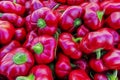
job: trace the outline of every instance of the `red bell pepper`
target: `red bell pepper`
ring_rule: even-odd
[[[58,22],[56,17],[53,13],[49,8],[43,7],[43,8],[36,10],[30,15],[26,18],[26,26],[28,31],[35,30],[36,30],[36,33],[37,31],[39,35],[45,34],[50,35],[52,35],[56,33],[57,27],[57,22]]]
[[[1,0],[4,1],[10,1],[15,3],[20,4],[24,6],[26,1],[28,0]]]
[[[0,74],[4,75],[5,76],[10,80],[14,80],[17,76],[21,76],[22,74],[22,76],[27,75],[30,69],[33,65],[34,64],[34,60],[32,55],[29,51],[24,48],[17,48],[7,53],[0,61],[0,66],[1,64],[0,69]]]
[[[5,20],[11,22],[14,26],[19,27],[23,27],[25,22],[23,18],[22,17],[17,15],[13,13],[0,13],[0,20]]]
[[[15,34],[14,39],[20,41],[24,41],[26,37],[26,33],[27,34],[24,28],[18,28],[15,30]]]
[[[72,68],[70,61],[70,59],[66,56],[61,53],[58,55],[58,59],[55,65],[55,72],[57,76],[58,77],[62,79],[69,75],[70,72]]]
[[[28,33],[26,37],[26,41],[24,42],[23,47],[27,48],[28,49],[29,49],[34,38],[38,36],[37,35],[34,31],[32,31]]]
[[[89,34],[89,29],[88,29],[83,25],[81,25],[77,30],[77,37],[84,37],[88,32]]]
[[[7,21],[0,20],[0,44],[5,44],[9,43],[12,39],[14,35],[15,31],[14,26],[10,23]]]
[[[87,73],[83,70],[77,69],[78,70],[74,70],[70,72],[69,76],[69,80],[91,80]]]
[[[105,65],[110,69],[120,69],[120,50],[116,49],[113,49],[111,50],[102,57],[104,58],[102,58]]]
[[[39,0],[31,0],[31,10],[30,8],[31,12],[32,12],[43,7],[44,6],[42,2]]]
[[[59,35],[58,44],[64,53],[65,54],[71,58],[74,59],[79,59],[82,55],[81,51],[79,49],[79,44],[76,42],[74,41],[82,39],[80,38],[74,39],[74,37],[69,33],[64,33],[66,32],[62,33]]]
[[[46,65],[39,65],[35,66],[31,69],[30,74],[28,77],[22,76],[17,77],[16,80],[53,80],[52,72],[50,68]]]
[[[64,12],[60,18],[60,22],[59,20],[60,24],[60,28],[65,31],[70,32],[74,31],[74,29],[78,27],[82,24],[82,20],[81,19],[84,13],[84,10],[79,6],[72,6],[68,8],[67,8],[65,12]]]
[[[108,28],[104,28],[102,29],[101,29],[97,31],[88,33],[81,41],[79,45],[80,45],[80,47],[81,51],[82,51],[87,54],[89,54],[97,50],[98,49],[102,48],[103,49],[107,50],[112,49],[115,43],[116,43],[115,40],[116,42],[115,37],[112,31],[114,31],[115,33],[115,31]]]
[[[120,12],[115,12],[111,13],[111,15],[106,19],[105,23],[110,27],[116,30],[119,29],[120,29],[120,22],[119,24],[120,20]]]
[[[21,46],[21,45],[18,41],[14,40],[12,41],[7,45],[1,48],[0,51],[0,61],[6,54],[6,53],[10,52],[12,50]]]
[[[107,76],[104,74],[96,73],[94,76],[94,80],[108,80]]]
[[[39,64],[47,64],[53,61],[55,57],[56,53],[55,51],[56,49],[57,44],[55,39],[52,37],[47,35],[44,35],[34,38],[32,42],[31,41],[31,45],[30,49],[36,54],[34,54],[36,62]]]
[[[25,11],[25,7],[19,4],[9,1],[0,1],[0,12],[7,13],[14,13],[18,15],[23,15]]]

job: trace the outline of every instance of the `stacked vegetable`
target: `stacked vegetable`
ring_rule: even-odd
[[[0,80],[120,80],[120,0],[63,0],[0,0]]]

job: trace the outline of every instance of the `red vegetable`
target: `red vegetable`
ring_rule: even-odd
[[[9,1],[0,1],[0,12],[9,13],[14,13],[18,15],[23,15],[25,11],[25,7],[19,4]]]
[[[6,54],[6,53],[10,52],[12,50],[21,46],[21,45],[18,41],[14,40],[12,41],[7,45],[6,45],[0,49],[0,61]]]
[[[33,65],[34,64],[34,60],[32,54],[24,48],[18,48],[16,49],[15,49],[7,53],[0,61],[0,66],[1,64],[0,69],[0,74],[4,75],[5,76],[10,80],[14,80],[17,76],[22,76],[27,75],[30,69]]]
[[[82,24],[82,20],[81,19],[84,13],[84,10],[79,6],[72,6],[68,8],[67,8],[65,12],[64,12],[60,18],[60,22],[59,20],[60,24],[60,28],[65,31],[70,32],[74,31],[74,29],[78,27]]]
[[[55,65],[55,72],[57,76],[58,77],[62,79],[66,77],[66,75],[67,77],[70,72],[72,67],[70,62],[69,58],[61,53],[58,55],[58,59]]]
[[[26,36],[26,32],[24,28],[19,28],[15,30],[15,38],[14,36],[15,40],[21,41],[25,40]]]
[[[77,69],[79,70],[75,70],[71,71],[71,73],[69,75],[69,80],[92,80],[90,78],[84,70],[83,70]]]
[[[77,42],[74,41],[79,40],[82,38],[74,39],[74,37],[69,33],[61,33],[58,40],[58,43],[61,49],[63,50],[64,54],[65,54],[71,58],[73,59],[77,59],[81,58],[82,54],[80,50],[79,51],[79,46]]]
[[[103,74],[98,73],[94,75],[94,80],[108,80],[107,76]]]
[[[35,11],[30,15],[26,18],[26,23],[27,25],[26,26],[28,31],[35,30],[36,30],[36,33],[37,31],[39,35],[46,34],[51,35],[55,34],[55,33],[57,29],[57,19],[55,15],[53,13],[49,8],[44,7]]]
[[[53,61],[55,57],[56,51],[55,53],[56,45],[56,40],[52,37],[47,35],[44,35],[34,38],[32,42],[31,43],[30,49],[34,52],[35,59],[38,64],[47,64]]]
[[[18,27],[23,27],[25,22],[23,18],[22,17],[17,15],[13,13],[0,13],[0,19],[3,20],[9,21],[11,23],[15,26]]]
[[[15,31],[14,26],[7,21],[0,20],[0,44],[5,44],[9,43],[12,39],[14,35]]]

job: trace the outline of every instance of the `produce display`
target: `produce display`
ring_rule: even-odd
[[[0,80],[120,80],[120,0],[0,0]]]

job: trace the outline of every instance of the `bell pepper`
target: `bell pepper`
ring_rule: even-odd
[[[70,59],[66,56],[61,53],[59,53],[57,63],[56,61],[55,68],[55,72],[57,76],[57,77],[62,79],[68,76],[72,68],[70,61]]]
[[[7,53],[6,54],[0,61],[0,66],[1,64],[0,69],[0,74],[5,76],[10,80],[16,80],[14,79],[18,76],[20,76],[23,75],[21,76],[27,75],[30,69],[33,65],[34,64],[34,60],[32,55],[29,51],[24,48],[17,48]]]
[[[12,41],[8,44],[9,45],[3,46],[0,50],[0,61],[6,54],[6,53],[10,52],[12,50],[21,46],[21,45],[18,41],[14,40]]]
[[[25,40],[27,32],[26,34],[26,32],[24,28],[18,28],[15,30],[15,34],[14,39],[20,41],[21,42]]]
[[[120,50],[116,49],[113,49],[111,50],[102,57],[104,58],[102,58],[105,65],[110,69],[120,69]]]
[[[74,31],[74,29],[78,27],[82,24],[82,20],[81,19],[84,13],[84,10],[79,6],[72,6],[68,8],[67,7],[66,11],[64,11],[60,18],[59,22],[60,24],[60,28],[64,31],[70,32]]]
[[[29,76],[25,77],[27,76],[19,76],[15,79],[18,80],[53,80],[52,72],[50,68],[46,65],[36,65],[38,66],[34,66],[31,70]]]
[[[25,11],[25,7],[19,4],[9,1],[0,1],[0,12],[7,13],[14,13],[18,15],[23,15]]]
[[[82,53],[79,49],[79,45],[76,41],[80,40],[82,38],[76,38],[76,39],[69,33],[64,33],[66,32],[62,33],[59,35],[58,42],[58,44],[64,53],[66,55],[73,59],[77,59],[81,58],[82,54]]]
[[[10,1],[15,3],[20,4],[24,6],[26,1],[28,0],[1,0],[4,1]]]
[[[119,11],[118,12],[120,11],[120,3],[113,2],[109,2],[103,6],[100,7],[106,12],[104,14],[108,16],[111,14],[111,13]]]
[[[91,80],[87,73],[83,70],[77,69],[78,70],[74,70],[70,72],[69,76],[69,80]]]
[[[87,54],[91,54],[91,53],[96,51],[97,50],[101,48],[107,50],[109,50],[113,48],[115,43],[116,43],[115,40],[116,42],[115,37],[114,35],[113,37],[114,33],[113,35],[112,31],[116,32],[115,31],[108,28],[105,28],[101,29],[97,31],[88,33],[81,41],[79,45],[80,45],[80,50]]]
[[[94,76],[94,80],[108,80],[107,76],[104,74],[96,73]]]
[[[7,21],[0,20],[0,44],[5,44],[9,43],[12,39],[15,33],[15,29],[13,25]]]
[[[0,13],[0,20],[4,20],[8,21],[14,25],[16,27],[23,27],[25,22],[25,21],[22,17],[17,15],[13,13]]]
[[[120,18],[120,12],[115,12],[111,13],[111,15],[106,19],[105,23],[110,27],[116,30],[119,29],[120,29],[120,22],[119,24]]]
[[[56,50],[57,43],[55,39],[56,38],[51,37],[53,36],[45,35],[44,35],[34,38],[32,42],[31,41],[31,46],[30,47],[31,51],[35,52],[34,53],[35,59],[38,64],[46,64],[51,63],[54,59],[56,54],[55,50]]]
[[[88,32],[89,34],[89,29],[88,29],[83,25],[81,25],[77,30],[77,37],[84,37]]]
[[[34,31],[32,31],[28,33],[26,37],[26,41],[24,42],[23,47],[29,49],[34,38],[38,36],[37,35]]]
[[[58,22],[56,17],[53,13],[49,8],[43,7],[43,8],[36,10],[30,15],[26,18],[26,23],[27,31],[36,30],[36,33],[37,31],[39,35],[45,34],[50,35],[52,35],[56,33],[57,27],[57,22]]]
[[[31,0],[31,10],[30,8],[31,12],[32,12],[43,7],[44,6],[42,2],[38,0]]]

